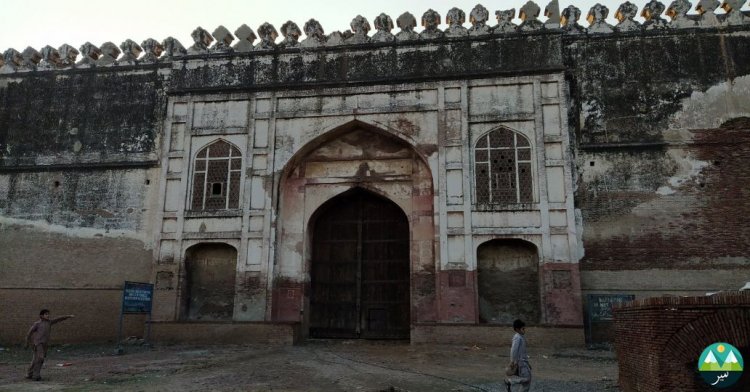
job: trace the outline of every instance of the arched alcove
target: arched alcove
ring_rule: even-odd
[[[479,313],[480,322],[485,323],[510,324],[516,319],[522,319],[528,324],[535,324],[539,322],[540,318],[538,255],[537,248],[531,243],[516,239],[495,239],[482,244],[477,248]]]
[[[182,301],[183,307],[182,318],[187,320],[202,321],[232,320],[233,315],[237,261],[237,250],[232,246],[221,243],[201,243],[187,249],[185,257],[185,265],[184,288],[182,294]]]

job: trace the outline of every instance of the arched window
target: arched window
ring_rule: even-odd
[[[198,211],[203,210],[211,210],[234,209],[239,208],[239,190],[242,165],[242,156],[238,149],[225,141],[220,140],[207,146],[200,150],[195,159],[193,179],[192,210]]]
[[[504,204],[527,203],[533,202],[533,191],[531,165],[531,148],[527,139],[522,135],[505,128],[500,128],[480,137],[475,146],[474,152],[476,204]]]

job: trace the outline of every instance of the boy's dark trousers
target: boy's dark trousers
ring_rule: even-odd
[[[46,356],[47,350],[47,344],[41,343],[33,346],[33,357],[27,373],[27,378],[36,379],[40,379],[40,372]]]

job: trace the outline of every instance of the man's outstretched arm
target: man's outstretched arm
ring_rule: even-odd
[[[68,315],[64,316],[58,317],[50,321],[51,324],[54,324],[74,317],[74,315]]]

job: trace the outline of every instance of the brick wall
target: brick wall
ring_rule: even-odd
[[[750,158],[750,118],[740,118],[717,129],[689,131],[693,140],[685,147],[671,147],[656,151],[645,148],[634,148],[626,150],[584,151],[580,154],[580,164],[585,167],[577,201],[582,209],[584,220],[584,241],[586,254],[581,263],[581,270],[638,270],[656,268],[695,270],[720,269],[748,269],[747,256],[750,250],[750,229],[744,219],[750,212],[750,204],[746,202],[750,196],[750,167],[746,164]]]
[[[619,365],[619,386],[625,391],[678,391],[682,392],[712,390],[702,380],[697,370],[699,356],[706,347],[717,342],[727,342],[738,348],[744,358],[750,359],[750,292],[737,292],[707,297],[660,297],[638,300],[614,309],[615,323],[615,344]],[[750,391],[750,372],[746,371],[738,383],[725,391]]]
[[[0,345],[22,345],[26,334],[32,323],[38,319],[39,311],[44,308],[49,309],[52,317],[74,313],[75,318],[67,320],[52,327],[51,344],[62,344],[86,342],[116,342],[122,294],[121,289],[95,289],[91,290],[79,289],[0,289]],[[124,336],[144,336],[145,315],[127,315],[124,321]]]
[[[41,225],[36,226],[11,224],[2,224],[0,228],[0,316],[0,344],[22,344],[24,336],[32,322],[36,321],[40,309],[48,307],[53,315],[75,314],[76,318],[55,326],[52,335],[53,343],[94,342],[114,341],[116,337],[123,282],[127,280],[146,282],[150,280],[152,252],[143,241],[134,238],[106,236],[102,230],[100,236],[82,237],[85,233],[79,228],[66,228],[67,233],[55,232],[49,226]],[[126,335],[142,336],[144,321],[142,316],[126,316]]]

